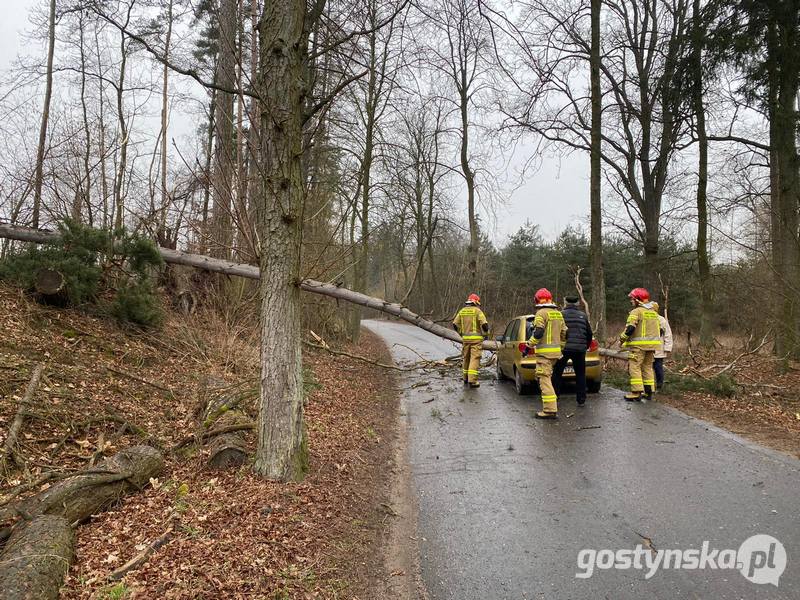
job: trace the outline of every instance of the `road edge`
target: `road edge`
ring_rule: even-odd
[[[421,575],[418,529],[418,506],[408,454],[408,415],[403,409],[403,400],[402,391],[398,390],[397,395],[400,405],[396,418],[396,434],[393,444],[393,457],[392,478],[389,495],[389,501],[394,517],[386,530],[381,544],[386,577],[377,593],[376,598],[391,598],[399,600],[427,600],[428,596]]]

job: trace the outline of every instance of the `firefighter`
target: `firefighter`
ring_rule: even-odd
[[[542,410],[535,413],[535,418],[546,419],[557,419],[557,395],[552,382],[552,377],[554,365],[562,356],[562,352],[566,339],[567,328],[562,315],[553,301],[553,296],[545,287],[536,292],[534,297],[536,308],[532,334],[523,353],[527,355],[527,348],[533,348],[536,356],[536,375],[540,388],[542,403]]]
[[[628,351],[629,359],[630,392],[624,396],[627,401],[642,401],[643,394],[650,401],[655,385],[655,378],[653,366],[655,351],[661,346],[661,329],[657,305],[650,301],[649,292],[643,288],[635,288],[628,295],[633,307],[627,319],[626,327],[619,339]]]
[[[474,388],[479,388],[478,373],[482,351],[482,343],[488,334],[489,326],[485,316],[480,307],[480,297],[474,293],[469,295],[466,302],[453,319],[453,326],[462,338],[462,371],[464,384]]]

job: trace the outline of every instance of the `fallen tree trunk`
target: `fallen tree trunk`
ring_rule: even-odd
[[[323,295],[352,303],[392,315],[438,336],[461,344],[461,339],[457,332],[420,316],[399,303],[393,303],[332,284],[308,279],[304,279],[298,282],[298,286],[305,291]],[[260,279],[259,267],[209,257],[204,255],[192,254],[166,248],[159,248],[159,252],[166,263],[183,265],[213,272],[253,279]],[[58,233],[4,224],[0,224],[0,238],[37,243],[54,243],[60,238]],[[601,348],[600,352],[602,356],[624,360],[628,358],[627,353]],[[483,341],[484,350],[496,351],[500,346],[494,340]]]
[[[441,337],[461,344],[461,338],[454,330],[444,327],[424,318],[398,303],[393,303],[328,283],[308,279],[304,279],[296,283],[300,288],[309,292],[323,295],[380,311],[394,316]],[[252,279],[260,279],[260,272],[258,267],[165,248],[159,248],[159,252],[166,263],[183,265],[218,273]],[[39,230],[11,225],[0,224],[0,238],[37,243],[52,243],[58,241],[59,233]],[[496,351],[499,346],[495,341],[483,341],[483,349]]]
[[[163,470],[163,458],[157,450],[148,446],[137,446],[121,451],[92,468],[80,472],[55,484],[42,492],[11,506],[4,507],[0,512],[0,523],[16,519],[12,527],[3,530],[4,536],[11,532],[0,559],[0,594],[5,598],[32,600],[57,598],[59,589],[73,557],[73,527],[115,502],[125,494],[141,489]]]
[[[7,463],[10,456],[19,467],[23,467],[24,463],[16,452],[16,448],[17,440],[25,418],[28,414],[32,405],[32,401],[40,383],[44,367],[44,363],[39,363],[34,369],[25,392],[19,403],[18,409],[10,427],[3,446],[3,455],[0,459],[0,473],[5,473],[7,470]]]
[[[42,492],[20,502],[3,508],[0,512],[0,523],[19,517],[29,520],[42,514],[64,516],[70,524],[75,525],[88,519],[92,515],[109,506],[126,494],[141,489],[162,472],[164,464],[163,458],[159,451],[149,446],[136,446],[120,451],[115,455],[102,461],[93,467],[60,481]]]
[[[617,351],[609,349],[604,348],[600,348],[599,352],[601,356],[623,360],[627,361],[629,357],[627,351]]]
[[[74,536],[68,520],[62,516],[50,515],[41,515],[28,522],[23,522],[15,528],[4,550],[0,556],[0,595],[6,600],[55,600],[59,595],[59,589],[68,570],[74,555]]]

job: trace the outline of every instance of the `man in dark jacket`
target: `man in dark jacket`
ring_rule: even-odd
[[[567,327],[566,342],[561,358],[554,364],[553,380],[557,393],[561,391],[563,370],[570,360],[574,369],[576,385],[576,398],[579,406],[585,405],[586,397],[586,382],[585,367],[586,353],[593,339],[593,333],[587,317],[578,305],[579,299],[573,296],[566,296],[565,301],[565,306],[562,312],[565,323]]]

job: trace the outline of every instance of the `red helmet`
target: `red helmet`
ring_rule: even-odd
[[[469,295],[466,302],[469,303],[473,303],[479,305],[480,305],[480,298],[476,293],[475,295],[474,293]]]
[[[534,298],[536,304],[553,303],[553,297],[550,291],[545,288],[541,288],[535,293]]]
[[[634,300],[638,303],[646,303],[650,301],[650,296],[648,290],[644,288],[634,288],[628,295],[628,297]]]

